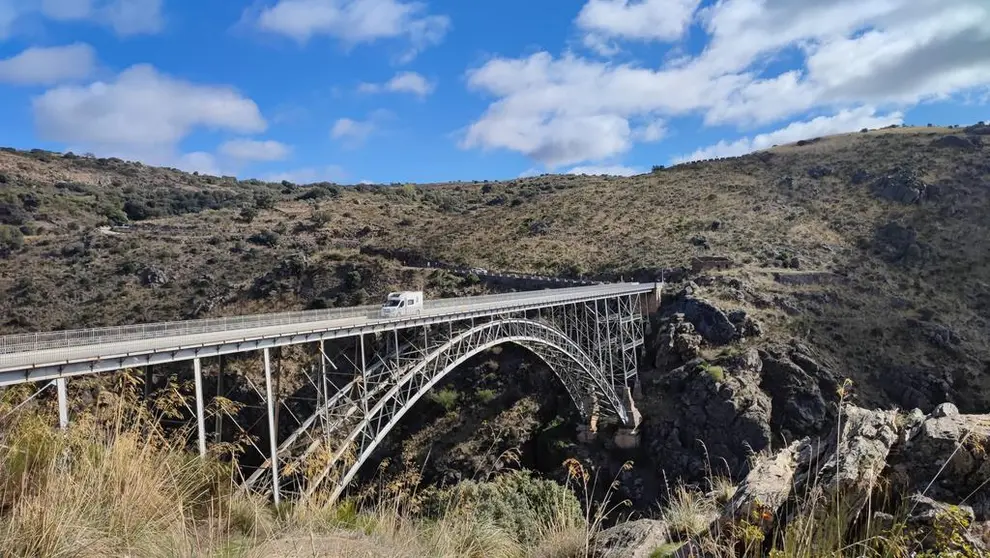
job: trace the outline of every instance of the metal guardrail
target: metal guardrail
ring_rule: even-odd
[[[48,332],[17,334],[0,337],[0,364],[7,359],[2,356],[25,352],[67,348],[85,345],[95,345],[169,337],[226,332],[283,325],[288,325],[356,318],[379,319],[379,305],[345,308],[301,311],[143,324]],[[424,313],[467,306],[488,306],[511,302],[535,302],[540,300],[555,301],[573,294],[592,296],[628,289],[632,284],[615,284],[592,289],[588,287],[577,287],[553,290],[551,296],[544,291],[529,291],[517,293],[430,300],[424,304]]]

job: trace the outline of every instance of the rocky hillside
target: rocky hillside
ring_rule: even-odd
[[[563,481],[574,475],[560,463],[575,456],[607,480],[593,495],[627,498],[639,514],[654,515],[656,502],[675,506],[680,497],[669,488],[678,482],[704,487],[716,478],[743,482],[740,494],[758,495],[728,509],[769,514],[768,525],[750,523],[752,540],[817,518],[798,490],[851,494],[852,520],[843,513],[839,544],[861,531],[863,518],[895,516],[887,504],[864,511],[863,504],[887,494],[863,485],[898,486],[891,501],[916,503],[902,519],[938,533],[938,526],[912,515],[919,505],[931,519],[957,513],[921,498],[966,505],[966,527],[990,521],[987,503],[962,493],[985,494],[987,477],[985,417],[942,419],[990,410],[990,128],[894,128],[809,140],[738,158],[692,163],[633,177],[543,176],[501,182],[347,187],[328,183],[301,185],[194,175],[114,160],[35,152],[0,151],[0,329],[3,333],[360,304],[399,288],[424,288],[431,297],[477,294],[497,288],[474,276],[445,272],[445,265],[594,278],[667,281],[663,306],[651,320],[638,404],[644,418],[637,447],[619,446],[606,423],[595,436],[576,436],[576,418],[550,371],[511,346],[480,355],[432,392],[385,443],[361,475],[372,492],[388,486],[400,493],[421,481],[443,485],[488,478],[503,468],[530,468]],[[740,516],[718,521],[710,485],[695,534],[712,525],[708,542],[725,540],[717,525],[740,525]],[[911,457],[914,452],[963,472],[929,491],[920,484],[946,476]],[[665,534],[644,556],[669,543],[704,552],[684,535]],[[620,548],[638,535],[619,530],[601,544]],[[759,488],[773,476],[800,481]],[[938,448],[907,443],[920,435]]]
[[[358,303],[400,286],[425,286],[431,296],[478,292],[483,288],[443,273],[418,271],[404,266],[430,260],[505,270],[652,280],[663,274],[674,281],[701,277],[711,302],[755,316],[768,339],[794,339],[814,349],[837,374],[854,379],[860,404],[931,408],[950,400],[966,412],[990,406],[990,324],[990,159],[990,127],[965,128],[895,128],[804,141],[739,158],[686,164],[634,177],[543,176],[502,182],[344,187],[327,183],[303,186],[193,175],[114,160],[35,152],[0,152],[0,252],[0,301],[4,333]],[[705,256],[726,257],[726,269],[688,274],[693,258]]]

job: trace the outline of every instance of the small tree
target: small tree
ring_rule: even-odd
[[[662,165],[653,165],[652,168],[652,173],[658,173],[664,170],[666,166]]]

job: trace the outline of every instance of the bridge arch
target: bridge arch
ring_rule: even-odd
[[[628,413],[618,388],[598,363],[577,343],[553,323],[536,319],[516,318],[502,318],[476,325],[453,335],[449,339],[433,348],[420,359],[394,371],[387,391],[364,413],[359,412],[360,419],[337,431],[342,434],[344,429],[349,433],[316,477],[310,479],[304,493],[307,498],[334,472],[337,479],[329,500],[337,500],[355,475],[385,437],[411,408],[431,389],[455,369],[472,357],[494,346],[511,343],[522,346],[548,365],[562,383],[583,416],[587,417],[593,410],[588,406],[602,404],[602,411],[613,413],[625,422]],[[353,448],[354,462],[345,462],[344,457]]]

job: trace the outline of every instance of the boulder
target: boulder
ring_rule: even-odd
[[[667,545],[670,541],[669,529],[663,521],[647,519],[638,520],[622,523],[601,532],[594,539],[594,557],[599,558],[652,558],[654,551]]]
[[[928,186],[912,170],[900,169],[879,178],[873,182],[872,189],[873,194],[878,197],[904,204],[911,204],[918,203],[925,199]]]
[[[705,340],[713,345],[726,345],[736,340],[739,336],[735,327],[724,312],[712,303],[690,295],[684,295],[675,304],[675,311],[684,315],[685,320],[693,324],[694,328]]]
[[[980,415],[959,415],[952,405],[939,408],[918,425],[906,432],[905,439],[891,458],[891,467],[896,479],[908,490],[919,491],[939,500],[950,502],[958,502],[970,495],[968,503],[972,505],[981,521],[990,519],[990,490],[985,490],[990,483],[990,460],[987,455],[990,450],[990,414]]]
[[[785,350],[769,348],[760,352],[760,357],[763,363],[763,380],[761,386],[772,398],[773,403],[772,424],[776,432],[780,432],[785,439],[795,439],[805,436],[820,435],[834,423],[834,403],[837,399],[836,392],[837,382],[831,371],[817,363],[814,359],[798,349]]]
[[[870,411],[849,405],[843,409],[839,431],[828,437],[826,444],[831,447],[825,460],[812,458],[809,463],[825,463],[816,473],[798,481],[805,485],[812,482],[825,487],[823,502],[838,502],[842,508],[837,515],[845,521],[844,529],[848,529],[857,519],[868,503],[886,467],[888,455],[898,438],[897,411]],[[817,508],[824,512],[830,503]],[[837,444],[831,440],[838,440]]]
[[[138,275],[141,281],[142,285],[152,287],[160,287],[166,285],[170,280],[168,273],[163,269],[153,266],[147,266],[140,271]]]

